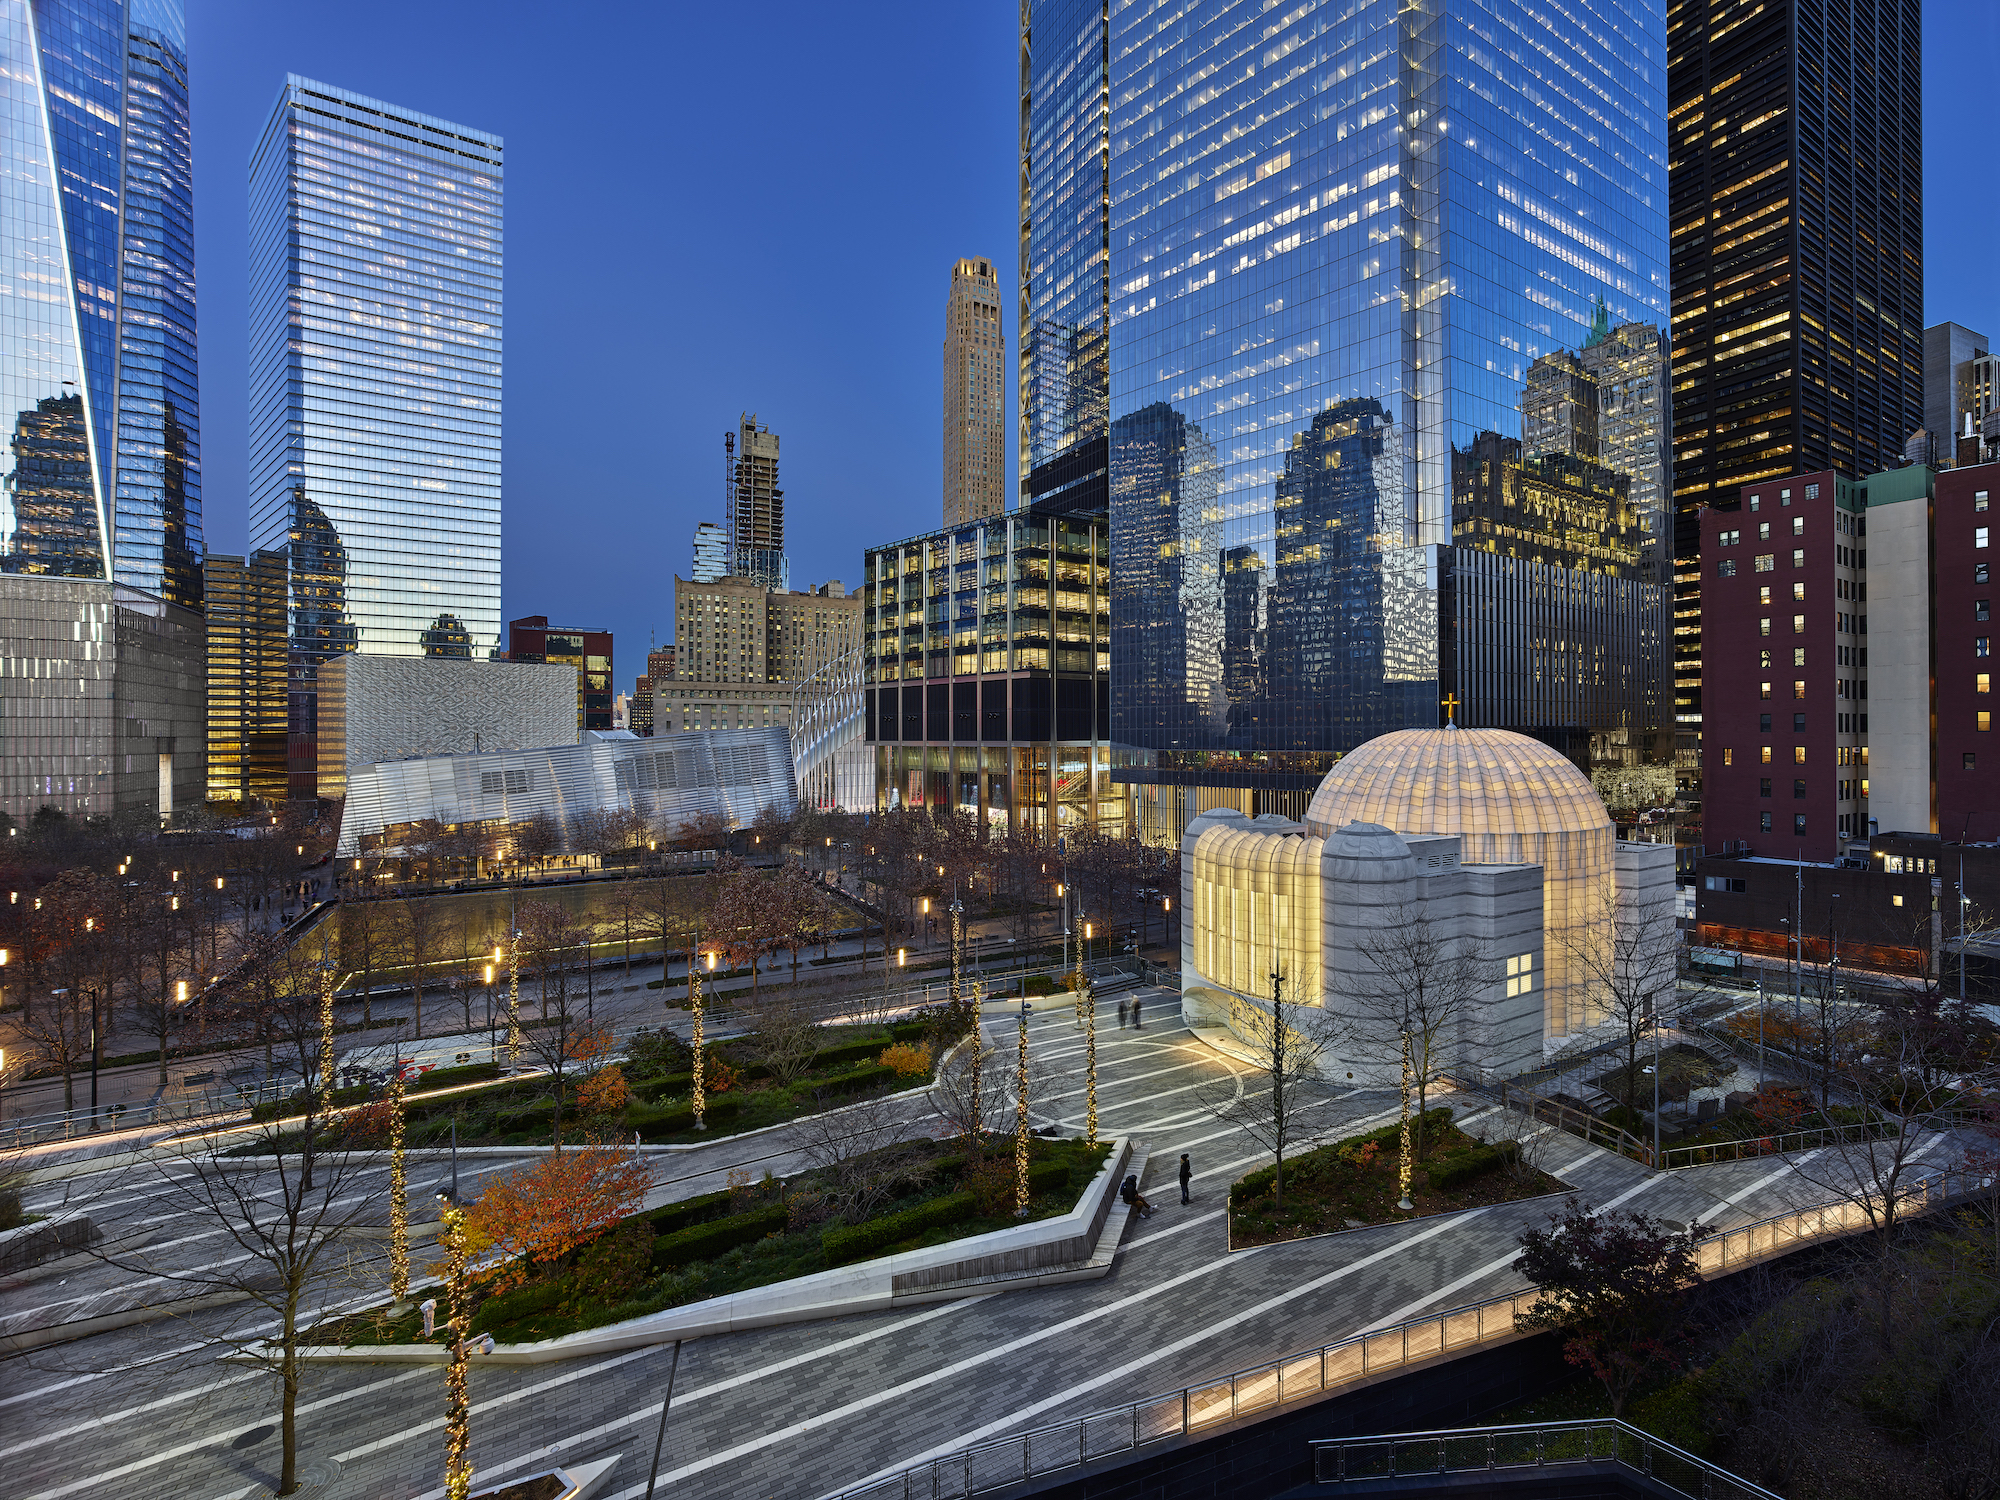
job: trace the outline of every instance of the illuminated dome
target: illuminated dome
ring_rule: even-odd
[[[1461,838],[1461,860],[1468,864],[1539,864],[1544,870],[1544,925],[1548,940],[1545,1021],[1549,1037],[1564,1036],[1602,1018],[1582,975],[1600,966],[1578,960],[1586,950],[1608,960],[1615,889],[1615,831],[1601,798],[1573,763],[1546,744],[1506,730],[1448,728],[1394,732],[1366,742],[1334,765],[1311,799],[1304,821],[1310,834],[1325,839],[1352,822],[1381,824],[1403,835],[1449,835]]]

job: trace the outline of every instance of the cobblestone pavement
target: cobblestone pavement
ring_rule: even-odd
[[[1111,1274],[1102,1280],[699,1340],[684,1347],[660,1472],[662,1494],[813,1498],[978,1437],[1040,1426],[1519,1285],[1510,1267],[1519,1229],[1549,1211],[1548,1199],[1228,1254],[1223,1213],[1228,1183],[1264,1159],[1252,1143],[1205,1108],[1196,1086],[1243,1076],[1181,1027],[1170,996],[1149,991],[1144,1030],[1117,1029],[1112,1001],[1099,1002],[1099,1130],[1136,1135],[1152,1150],[1154,1217],[1131,1225]],[[213,1335],[244,1320],[220,1309],[0,1362],[0,1453],[13,1495],[40,1500],[76,1495],[217,1500],[255,1495],[276,1473],[276,1395],[269,1375],[215,1360]],[[606,1495],[625,1500],[644,1494],[670,1352],[661,1347],[549,1366],[474,1369],[472,1452],[481,1483],[521,1476],[558,1462],[622,1455]],[[311,1370],[301,1400],[302,1455],[316,1481],[309,1495],[394,1500],[442,1495],[443,1378],[439,1369],[345,1366]],[[1560,1136],[1549,1167],[1592,1201],[1728,1227],[1824,1197],[1782,1163],[1748,1162],[1661,1177]],[[1031,1026],[1039,1114],[1074,1130],[1082,1120],[1081,1038],[1066,1006],[1039,1012]],[[1343,1133],[1394,1118],[1393,1095],[1347,1092],[1314,1103],[1319,1129]],[[718,1159],[677,1167],[677,1191],[698,1192],[725,1168]],[[1181,1150],[1195,1159],[1194,1202],[1181,1207],[1169,1175]],[[1011,1055],[1015,1022],[991,1018],[988,1037]]]

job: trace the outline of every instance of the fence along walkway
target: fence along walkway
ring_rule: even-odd
[[[1598,1468],[1618,1467],[1644,1476],[1677,1493],[1702,1500],[1779,1500],[1773,1493],[1616,1419],[1459,1429],[1314,1441],[1314,1483],[1333,1485],[1427,1475],[1586,1466]]]
[[[833,1500],[963,1500],[1176,1438],[1200,1438],[1208,1429],[1358,1386],[1374,1377],[1517,1339],[1515,1316],[1535,1303],[1540,1293],[1530,1288],[1372,1331],[1151,1398],[976,1445],[837,1493]],[[1867,1209],[1858,1203],[1836,1202],[1780,1214],[1706,1238],[1698,1249],[1699,1266],[1705,1275],[1722,1274],[1789,1253],[1807,1242],[1863,1231],[1873,1226]],[[1900,1214],[1918,1214],[1996,1186],[1993,1176],[1952,1171],[1917,1183],[1901,1198]]]

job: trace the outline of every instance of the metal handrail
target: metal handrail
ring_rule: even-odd
[[[1656,1485],[1694,1500],[1780,1500],[1771,1492],[1616,1418],[1453,1429],[1312,1441],[1314,1483],[1335,1485],[1411,1476],[1576,1465],[1614,1465],[1650,1479]]]
[[[123,1102],[101,1104],[95,1112],[87,1106],[48,1114],[0,1121],[0,1147],[13,1148],[104,1133],[245,1113],[257,1104],[285,1097],[299,1087],[295,1080],[281,1080],[252,1085],[234,1085],[176,1099],[136,1104]]]
[[[970,1446],[835,1493],[827,1500],[916,1500],[962,1500],[1129,1452],[1159,1441],[1196,1436],[1227,1423],[1337,1391],[1381,1373],[1519,1337],[1514,1320],[1540,1297],[1533,1287],[1408,1321],[1357,1333],[1335,1342],[1119,1407]],[[1865,1206],[1844,1200],[1783,1213],[1704,1238],[1696,1250],[1701,1272],[1718,1275],[1788,1253],[1806,1242],[1860,1232],[1875,1226]],[[1994,1176],[1951,1171],[1919,1181],[1901,1195],[1902,1213],[1923,1213],[1976,1191],[1993,1191]]]
[[[1887,1121],[1824,1127],[1772,1135],[1669,1148],[1663,1151],[1661,1169],[1669,1171],[1817,1148],[1850,1140],[1889,1139],[1900,1135],[1904,1127]]]

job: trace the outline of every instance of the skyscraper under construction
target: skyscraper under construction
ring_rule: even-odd
[[[734,553],[733,574],[756,580],[768,590],[783,592],[788,589],[788,561],[784,552],[784,492],[779,483],[780,437],[758,422],[755,413],[744,413],[736,431],[726,434],[727,528]]]

